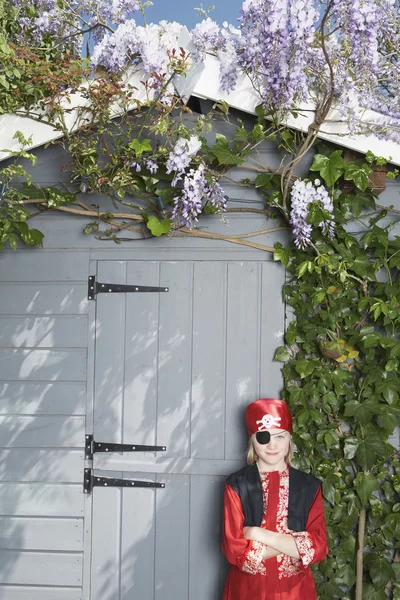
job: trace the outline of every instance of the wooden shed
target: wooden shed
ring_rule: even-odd
[[[1,299],[0,304],[0,600],[219,600],[227,567],[220,550],[223,478],[244,464],[246,433],[243,422],[244,406],[257,397],[279,395],[282,383],[279,363],[272,361],[276,347],[282,344],[286,318],[282,295],[285,270],[264,252],[219,241],[172,236],[117,245],[84,235],[76,218],[55,211],[36,217],[35,226],[45,233],[44,248],[0,252]],[[38,163],[34,176],[40,183],[60,184],[67,176],[59,171],[66,159],[60,147],[43,148],[46,133],[35,129]],[[221,95],[216,87],[216,73],[211,57],[202,74],[187,83],[203,110]],[[229,215],[229,234],[265,229],[265,215],[239,213]],[[263,206],[254,190],[230,188],[225,186],[232,206]],[[245,114],[254,111],[250,91],[240,88],[226,100]],[[399,182],[389,182],[380,202],[399,206]],[[2,117],[2,137],[22,126]],[[366,139],[345,142],[357,151],[368,150],[370,142]],[[223,232],[226,225],[209,216],[201,224]],[[279,160],[273,145],[263,147],[273,165]],[[276,232],[265,239],[269,245],[286,239]],[[399,162],[392,148],[380,151],[374,153],[391,155],[395,164]],[[89,201],[111,206],[109,199],[95,197]],[[27,132],[35,126],[24,119]]]

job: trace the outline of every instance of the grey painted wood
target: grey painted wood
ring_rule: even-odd
[[[217,262],[225,260],[239,261],[243,260],[247,261],[264,262],[272,261],[272,257],[269,255],[254,249],[236,246],[236,245],[226,243],[217,248],[207,246],[203,248],[192,247],[191,245],[179,248],[171,247],[162,249],[151,246],[135,248],[135,260],[159,260],[161,256],[165,254],[168,261],[175,261],[180,263],[188,261],[200,261]],[[119,248],[109,248],[107,249],[95,249],[90,252],[90,256],[92,260],[107,261],[114,261],[118,262],[121,258],[121,254]]]
[[[64,283],[60,282],[55,283],[41,281],[32,283],[22,282],[2,283],[1,292],[0,314],[44,314],[48,315],[59,314],[82,314],[87,312],[88,303],[87,296],[87,286],[86,281],[81,283],[75,282]]]
[[[163,600],[167,598],[187,598],[188,592],[189,570],[189,537],[191,533],[189,518],[191,508],[189,495],[190,491],[190,477],[182,475],[170,475],[162,477],[166,486],[164,490],[157,490],[156,497],[156,514],[155,551],[154,596],[155,600]],[[192,556],[193,569],[197,558]]]
[[[0,517],[0,548],[4,549],[23,550],[38,550],[43,551],[47,550],[58,551],[82,551],[83,545],[83,519],[50,519],[26,517]]]
[[[46,383],[27,381],[23,382],[10,381],[6,382],[0,382],[0,414],[15,414],[38,415],[42,414],[75,415],[85,415],[86,386],[85,382],[64,381],[44,382]]]
[[[243,457],[239,460],[198,459],[192,458],[164,457],[162,452],[158,452],[156,457],[152,456],[152,453],[119,453],[107,454],[105,453],[97,455],[95,460],[96,466],[99,470],[120,470],[124,469],[133,473],[155,473],[208,475],[212,476],[227,475],[243,466]]]
[[[33,587],[24,585],[20,586],[0,585],[0,600],[84,600],[80,588],[74,588],[54,586],[46,587],[37,586]]]
[[[227,354],[226,394],[225,439],[225,459],[243,460],[247,438],[246,432],[243,426],[245,406],[259,395],[260,360],[260,341],[263,334],[260,319],[261,293],[261,264],[243,262],[237,263],[228,263],[227,332],[226,342]],[[272,301],[278,301],[277,297]]]
[[[145,598],[153,600],[154,596],[155,521],[156,511],[156,499],[160,491],[152,489],[139,489],[134,490],[126,489],[122,490],[122,518],[119,525],[121,529],[121,555],[120,559],[121,579],[121,600],[131,600],[135,598]],[[153,480],[156,478],[146,475],[145,480]],[[123,473],[124,477],[129,478],[131,474]],[[164,550],[168,554],[168,547]]]
[[[109,439],[110,434],[116,433],[120,437],[123,408],[123,376],[124,344],[125,294],[100,294],[96,301],[97,318],[96,323],[96,342],[95,393],[98,409],[94,416],[94,431],[95,439],[99,441],[108,441],[121,442],[121,438]],[[126,283],[126,263],[118,262],[113,264],[101,263],[98,268],[98,281],[109,283]],[[97,352],[97,347],[102,347],[102,352]]]
[[[33,317],[15,316],[8,315],[0,317],[0,347],[42,347],[87,348],[87,317],[78,315],[70,316],[59,315],[50,317],[37,316]]]
[[[157,412],[157,386],[159,334],[159,304],[163,300],[158,293],[142,293],[140,294],[127,294],[126,299],[125,349],[125,359],[123,429],[123,438],[126,443],[147,444],[154,444],[156,440]],[[136,262],[129,265],[128,281],[139,285],[160,286],[159,264],[150,262],[148,263]]]
[[[128,294],[123,302],[119,296],[107,296],[107,311],[101,299],[97,301],[96,342],[95,431],[97,422],[105,441],[120,440],[135,444],[167,444],[166,453],[101,453],[94,456],[95,474],[110,476],[121,472],[126,479],[155,479],[166,484],[165,488],[156,490],[96,488],[93,493],[92,570],[91,600],[116,600],[132,598],[151,600],[216,600],[220,598],[227,566],[220,551],[223,487],[224,477],[244,464],[246,432],[242,421],[244,406],[258,395],[262,386],[260,371],[263,354],[271,343],[271,332],[264,327],[283,328],[283,311],[279,287],[264,288],[263,265],[258,261],[147,262],[127,261],[126,270],[128,283],[169,286],[167,294]],[[110,260],[98,264],[104,275],[114,275],[119,270],[119,281],[124,282],[124,264]],[[263,313],[265,301],[277,308],[272,317],[266,318]],[[265,264],[267,278],[275,276],[275,265],[270,261]],[[269,298],[261,297],[266,290]]]
[[[285,279],[285,272],[281,265],[274,263],[262,264],[262,327],[260,375],[261,375],[260,394],[263,397],[279,397],[282,385],[281,363],[272,361],[277,347],[284,344],[284,305],[282,301],[282,290]]]
[[[39,282],[58,281],[63,282],[67,280],[74,281],[87,281],[88,275],[88,252],[72,250],[69,243],[66,248],[61,251],[51,251],[36,249],[9,251],[2,251],[0,255],[0,280],[7,282]]]
[[[0,447],[28,448],[59,447],[81,448],[84,446],[85,426],[85,422],[84,417],[76,416],[71,417],[54,415],[42,415],[38,416],[4,416],[0,417]]]
[[[3,481],[36,482],[81,483],[83,476],[83,464],[84,454],[83,450],[65,450],[22,448],[0,449],[0,479]]]
[[[121,544],[120,540],[121,498],[122,490],[117,488],[95,488],[93,494],[92,553],[91,578],[91,600],[119,600],[120,596],[120,550]],[[114,473],[113,476],[120,476],[121,474]]]
[[[192,310],[193,263],[161,262],[160,283],[170,288],[168,293],[162,294],[159,299],[159,317],[160,321],[159,336],[157,387],[157,443],[167,446],[166,456],[190,457],[190,403],[192,347],[191,338],[192,321],[193,317]]]
[[[86,350],[78,349],[65,350],[31,349],[6,349],[0,348],[0,380],[5,380],[18,381],[22,380],[39,381],[53,381],[57,380],[74,381],[85,381],[86,375]]]
[[[191,456],[198,458],[220,459],[224,457],[225,378],[226,374],[226,295],[227,264],[223,263],[214,263],[205,262],[194,265],[193,334],[192,385],[191,416]]]
[[[0,550],[1,578],[1,583],[25,584],[32,585],[36,584],[41,585],[62,585],[79,586],[82,582],[82,557],[80,553],[71,553],[25,552],[20,552],[17,550]]]
[[[0,503],[2,515],[30,516],[67,517],[81,517],[83,514],[83,501],[82,484],[77,485],[71,484],[67,485],[34,483],[0,483]]]
[[[190,531],[190,556],[189,571],[190,575],[188,600],[219,600],[222,596],[222,588],[226,567],[220,549],[220,544],[222,532],[222,514],[223,480],[219,478],[212,478],[208,476],[191,476]]]

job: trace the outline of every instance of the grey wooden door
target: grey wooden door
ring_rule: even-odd
[[[94,474],[164,482],[164,489],[95,488],[93,492],[91,600],[218,600],[221,596],[227,566],[220,550],[223,482],[226,475],[242,466],[245,460],[246,438],[243,417],[246,404],[260,395],[277,395],[281,386],[279,365],[272,362],[274,350],[283,340],[284,310],[281,298],[283,270],[273,262],[183,261],[174,262],[132,261],[100,261],[97,266],[98,281],[170,287],[168,293],[100,294],[96,302],[94,401],[94,437],[96,441],[167,446],[166,452],[152,453],[94,454]]]

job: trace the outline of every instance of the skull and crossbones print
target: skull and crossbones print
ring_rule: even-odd
[[[281,417],[274,417],[273,415],[269,414],[265,414],[262,418],[263,419],[256,421],[257,426],[259,424],[258,431],[262,431],[267,430],[273,428],[278,428],[280,427]]]

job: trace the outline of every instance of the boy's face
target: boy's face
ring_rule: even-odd
[[[270,441],[266,444],[258,444],[255,434],[253,437],[253,442],[255,451],[259,459],[265,463],[270,467],[276,467],[278,468],[285,464],[285,459],[288,454],[291,436],[287,431],[280,429],[270,429],[269,431],[271,436]]]

